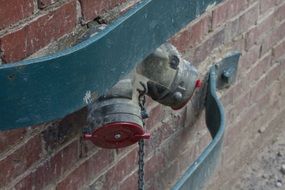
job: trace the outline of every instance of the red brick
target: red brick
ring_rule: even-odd
[[[63,190],[74,190],[82,188],[82,187],[88,183],[102,172],[104,168],[106,168],[114,159],[114,154],[113,150],[105,149],[101,149],[103,150],[100,150],[90,158],[80,165],[75,169],[58,184],[57,185],[56,189]]]
[[[145,181],[148,183],[152,181],[155,176],[156,174],[157,176],[158,171],[160,171],[166,166],[167,166],[168,161],[170,161],[171,160],[167,160],[161,152],[155,152],[151,157],[149,160],[145,161]]]
[[[16,130],[12,130],[1,132],[0,133],[0,153],[1,153],[11,148],[16,144],[22,141],[24,138],[26,134],[26,129],[14,129]]]
[[[90,189],[116,189],[116,188],[120,182],[120,180],[125,176],[121,176],[117,175],[117,172],[115,167],[112,167],[111,169],[107,171],[108,172],[104,174],[97,179],[94,183],[90,185]]]
[[[78,159],[78,141],[74,141],[69,145],[52,157],[44,162],[39,166],[32,172],[24,178],[18,183],[15,186],[16,189],[32,189],[31,187],[32,185],[34,189],[42,189],[48,185],[55,182],[55,180],[59,178],[62,174],[74,165]]]
[[[7,156],[7,157],[0,161],[0,165],[1,171],[5,171],[0,173],[0,186],[4,186],[10,182],[15,178],[20,175],[33,165],[35,162],[39,160],[42,153],[42,147],[41,140],[40,136],[36,136],[31,139],[25,144],[14,152]]]
[[[27,57],[46,45],[64,35],[72,31],[76,24],[76,5],[75,1],[72,1],[63,5],[57,9],[45,15],[40,16],[26,25],[22,28],[12,33],[10,33],[0,38],[0,47],[3,52],[2,58],[4,62],[8,62],[17,61]]]
[[[121,3],[125,2],[127,0],[80,0],[80,4],[81,3],[83,17],[85,22],[87,22],[91,21],[102,14],[103,13],[113,8]]]
[[[127,190],[138,189],[138,176],[137,171],[135,172],[124,180],[124,181],[120,183],[119,189],[122,190]]]
[[[57,183],[56,189],[59,190],[75,190],[80,189],[87,183],[88,179],[88,168],[86,163],[83,163],[70,174],[62,181],[58,184]]]
[[[115,167],[116,175],[120,176],[120,180],[118,177],[118,182],[123,180],[124,177],[127,176],[135,170],[137,170],[136,169],[138,165],[138,145],[137,148],[136,148],[129,153],[123,158],[118,162],[117,162]]]
[[[197,22],[191,24],[184,29],[178,34],[171,39],[171,43],[172,43],[177,47],[179,51],[185,52],[189,50],[189,48],[192,48],[197,46],[203,39],[206,34],[210,31],[211,17],[211,16],[207,14],[199,19]]]
[[[0,30],[6,27],[19,21],[20,20],[25,18],[33,14],[34,8],[33,0],[8,0],[10,1],[4,0],[0,0]]]
[[[18,190],[22,190],[33,189],[34,184],[33,177],[32,175],[29,175],[26,177],[14,186],[15,189]]]
[[[221,45],[223,45],[225,38],[225,29],[221,29],[223,30],[218,31],[214,34],[208,39],[202,43],[201,44],[199,47],[195,48],[192,57],[192,63],[196,66],[207,58],[212,51],[213,50]]]
[[[215,9],[214,11],[213,9],[213,17],[212,26],[214,30],[217,27],[226,23],[226,21],[237,15],[239,13],[244,9],[245,9],[247,5],[247,1],[245,0],[235,1],[237,0],[228,0],[230,1],[226,1]]]
[[[123,158],[119,161],[116,164],[116,165],[109,169],[105,174],[101,176],[92,184],[91,185],[91,189],[113,189],[119,186],[120,183],[123,183],[124,178],[129,175],[129,174],[135,172],[133,171],[137,169],[138,155],[138,150],[134,149]]]

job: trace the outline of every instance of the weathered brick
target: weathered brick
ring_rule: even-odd
[[[153,184],[158,186],[152,186],[154,187],[158,187],[154,189],[171,189],[172,185],[173,186],[177,179],[180,173],[180,171],[178,165],[178,161],[174,161],[174,162],[168,164],[166,167],[162,168],[161,173],[163,173],[163,174],[156,176],[155,180],[152,181]]]
[[[229,181],[229,183],[218,183],[215,181],[210,185],[211,189],[227,189],[232,186],[232,182],[236,179],[234,176],[239,172],[238,178],[241,173],[243,168],[240,166],[245,166],[246,162],[255,159],[256,154],[260,149],[266,145],[273,136],[279,133],[283,129],[279,127],[284,125],[284,111],[283,111],[276,114],[273,119],[267,126],[272,126],[261,135],[260,135],[258,139],[252,137],[246,134],[258,134],[247,131],[249,132],[244,133],[242,137],[240,137],[241,141],[234,143],[240,147],[240,149],[237,149],[234,147],[229,148],[228,155],[224,156],[224,158],[229,158],[230,155],[236,155],[232,159],[222,163],[224,166],[222,172],[219,172],[220,175],[218,179],[223,180]],[[230,175],[232,176],[230,179],[229,176]],[[235,134],[240,134],[239,132]],[[231,179],[231,181],[228,180]]]
[[[226,1],[215,9],[213,11],[213,16],[212,25],[213,29],[214,29],[219,26],[226,23],[226,21],[237,15],[239,13],[244,9],[245,9],[247,5],[247,1],[245,0],[236,1],[234,0],[230,0]]]
[[[6,171],[4,172],[0,172],[0,186],[3,187],[13,180],[15,178],[24,172],[32,166],[35,162],[39,160],[42,154],[42,147],[41,138],[38,134],[37,136],[33,137],[27,142],[20,147],[14,152],[9,155],[5,158],[0,161],[0,165],[1,171]]]
[[[158,125],[160,125],[161,121],[166,118],[169,113],[170,113],[169,109],[166,108],[159,104],[157,105],[150,110],[149,109],[149,114],[151,116],[147,119],[146,120],[146,129],[150,131],[150,130]]]
[[[274,98],[274,90],[271,88],[277,85],[271,85],[269,89],[263,89],[263,94],[253,102],[244,108],[240,107],[238,111],[239,115],[238,114],[239,120],[228,127],[227,134],[225,138],[225,144],[229,149],[226,148],[226,156],[227,160],[233,159],[241,152],[243,152],[239,143],[244,141],[247,138],[252,134],[256,134],[258,129],[261,125],[256,126],[255,124],[258,120],[262,119],[264,121],[259,124],[266,124],[266,122],[269,118],[267,116],[271,113],[276,113],[269,110],[270,106],[274,105],[274,101],[278,100],[278,98]],[[236,104],[238,105],[244,101],[244,97]],[[230,150],[235,150],[234,153]],[[243,140],[241,142],[241,139],[245,139]],[[271,115],[270,117],[271,120]]]
[[[257,100],[264,94],[265,90],[266,89],[276,80],[277,80],[280,75],[281,71],[280,70],[281,64],[276,63],[275,65],[271,66],[271,68],[267,70],[266,74],[262,77],[261,77],[257,83],[252,86],[250,90],[251,92],[251,102],[255,102]]]
[[[207,14],[206,14],[196,22],[189,25],[175,36],[170,40],[178,49],[179,51],[184,52],[188,51],[189,49],[194,47],[196,46],[202,41],[206,34],[210,33],[211,16]]]
[[[33,176],[31,175],[29,175],[26,177],[14,186],[14,189],[19,190],[33,189],[35,181],[33,180]]]
[[[225,29],[223,29],[221,30],[216,32],[215,34],[205,41],[201,43],[201,45],[194,49],[194,51],[192,57],[192,63],[196,66],[200,63],[205,60],[212,51],[213,50],[218,47],[222,45],[223,45],[225,38]]]
[[[81,3],[83,17],[85,22],[87,22],[91,21],[102,14],[103,13],[113,8],[121,3],[125,2],[127,0],[80,0],[80,4]]]
[[[268,72],[265,78],[266,82],[267,87],[268,86],[273,83],[273,81],[277,80],[279,76],[280,76],[282,71],[281,68],[282,68],[280,63],[278,62],[274,62]]]
[[[146,141],[145,140],[146,150],[146,154],[148,154],[153,151],[158,147],[160,146],[162,142],[175,133],[179,130],[184,127],[183,122],[184,124],[185,117],[183,117],[179,115],[173,116],[173,113],[171,113],[169,114],[173,117],[169,116],[168,115],[168,119],[164,121],[161,125],[157,126],[154,130],[151,131],[151,139]]]
[[[4,0],[0,0],[0,30],[6,27],[19,21],[20,20],[32,15],[34,10],[34,7],[33,0],[10,0],[8,1]]]
[[[0,133],[0,153],[1,153],[7,150],[12,148],[13,146],[14,145],[22,141],[24,138],[26,134],[26,129],[14,129],[16,130],[12,130],[1,132]]]
[[[119,189],[122,190],[138,189],[138,177],[137,172],[133,172],[135,173],[133,174],[128,177],[123,181],[120,184]]]
[[[196,142],[189,140],[192,143],[188,143],[189,145],[188,149],[187,149],[180,154],[178,155],[180,156],[175,159],[179,162],[178,164],[180,170],[184,172],[198,157],[208,144],[210,143],[211,139],[210,133],[206,132],[208,133],[203,133],[198,139]]]
[[[285,55],[285,40],[282,40],[284,41],[280,41],[282,42],[280,43],[273,48],[273,55],[275,60],[279,60],[277,59],[279,58],[284,55]]]
[[[275,43],[273,35],[274,34],[270,33],[266,35],[265,35],[261,42],[260,56],[262,56],[270,51],[271,51],[272,47],[276,42]]]
[[[240,33],[242,33],[246,31],[250,28],[256,24],[258,17],[258,4],[256,4],[253,6],[242,15],[240,16],[239,21],[239,29]]]
[[[57,149],[76,136],[80,133],[82,132],[82,128],[87,125],[86,124],[86,118],[87,110],[88,109],[84,108],[80,110],[67,116],[59,122],[55,122],[51,124],[44,130],[42,132],[43,139],[45,143],[45,147],[46,151],[51,152]],[[89,143],[84,143],[87,144]]]
[[[243,157],[253,154],[259,142],[268,141],[271,134],[271,125],[277,126],[279,120],[275,119],[267,126],[269,119],[275,118],[284,107],[285,102],[283,97],[285,93],[284,87],[285,71],[284,44],[281,39],[284,39],[284,3],[280,0],[241,0],[226,0],[211,13],[207,13],[190,24],[171,40],[185,56],[189,56],[201,72],[205,72],[207,65],[200,67],[199,63],[206,59],[210,55],[216,57],[214,49],[219,50],[219,53],[230,50],[241,50],[243,54],[240,61],[238,79],[237,83],[228,90],[224,90],[221,97],[225,107],[228,128],[225,138],[225,147],[223,151],[224,161],[215,185],[211,190],[219,189],[219,184],[226,181],[245,163]],[[98,149],[90,143],[83,142],[79,148],[77,140],[61,150],[71,139],[77,138],[86,117],[86,113],[81,116],[70,118],[53,127],[48,127],[43,132],[43,146],[49,154],[45,155],[41,163],[36,163],[36,167],[25,167],[26,169],[17,166],[17,174],[7,174],[10,179],[6,182],[14,185],[13,178],[25,173],[23,177],[13,188],[18,189],[40,189],[52,187],[60,180],[56,189],[135,189],[137,184],[137,145],[116,151]],[[175,112],[160,105],[155,107],[153,103],[147,103],[153,108],[150,112],[150,117],[147,122],[147,130],[152,131],[152,138],[146,142],[146,189],[167,189],[183,171],[210,141],[210,137],[205,128],[204,115],[200,116],[196,107],[191,105],[187,107],[187,111]],[[24,23],[11,33],[7,33],[0,38],[0,47],[4,54],[3,57],[6,62],[18,60],[27,56],[74,29],[76,22],[76,14],[69,16],[75,12],[74,0],[69,3],[72,8],[61,16],[51,16],[61,8],[48,13],[48,9],[38,11],[39,17]],[[107,1],[97,0],[80,0],[84,21],[90,21],[111,9],[126,0]],[[28,138],[28,134],[24,131],[0,134],[0,152],[10,150],[17,144],[27,142],[21,138]],[[63,29],[59,27],[63,22],[61,17],[67,17],[72,20],[73,27],[68,26]],[[12,166],[12,161],[3,163],[6,158],[2,158],[1,162],[5,171],[16,171]],[[54,0],[38,0],[38,5],[41,10],[55,1]],[[265,125],[269,135],[255,133],[261,125]],[[51,29],[46,30],[51,35],[43,34],[45,30],[37,29],[43,26]],[[191,122],[184,123],[185,119],[191,117]],[[39,43],[31,38],[42,39]],[[34,159],[29,165],[35,163],[39,159]],[[198,100],[194,99],[192,103],[196,105]],[[3,179],[0,172],[0,185]],[[22,159],[26,160],[28,156],[24,155]],[[14,41],[10,46],[7,42]],[[247,46],[244,52],[244,42]],[[258,8],[262,14],[258,15]],[[270,52],[273,48],[272,58]],[[91,182],[95,183],[88,187]],[[211,19],[213,20],[211,29]]]
[[[239,73],[242,75],[239,75],[243,77],[256,62],[258,59],[260,55],[260,46],[256,46],[258,45],[251,47],[245,54],[244,52],[240,58],[239,65],[240,63],[240,68]]]
[[[247,77],[249,82],[252,83],[255,81],[259,80],[263,74],[264,74],[269,70],[272,65],[271,64],[272,60],[271,53],[268,53],[268,54],[256,63],[256,64],[247,75],[249,76]]]
[[[155,152],[151,157],[151,158],[145,161],[145,180],[147,184],[151,183],[151,182],[155,176],[159,174],[159,171],[166,166],[168,161],[166,159],[162,153],[160,152]]]
[[[89,182],[94,178],[99,175],[103,170],[105,168],[114,160],[114,153],[112,150],[106,149],[101,149],[90,158],[76,168],[61,181],[58,183],[56,189],[61,190],[70,190],[74,189],[74,190],[82,188],[84,185],[88,185]]]
[[[133,170],[136,170],[137,162],[137,149],[135,149],[132,151],[119,161],[116,164],[116,165],[109,169],[106,173],[102,175],[94,182],[90,186],[91,189],[116,189],[118,186],[124,179],[128,174],[133,173]]]
[[[260,14],[262,14],[266,12],[275,6],[276,2],[275,1],[277,0],[260,0]]]
[[[225,25],[225,39],[226,43],[230,42],[231,41],[237,36],[240,34],[240,19],[238,18],[234,20],[229,22]]]
[[[78,159],[78,141],[74,141],[66,147],[56,154],[39,165],[36,170],[35,170],[28,175],[15,185],[15,189],[42,189],[48,185],[53,183],[65,172],[75,164]]]
[[[27,57],[28,56],[47,45],[51,42],[68,33],[72,31],[76,24],[76,5],[75,1],[72,1],[63,5],[57,9],[44,15],[42,15],[37,18],[33,20],[22,28],[14,32],[8,34],[0,38],[1,49],[3,53],[2,54],[2,58],[4,62],[8,62],[17,61]]]
[[[59,190],[75,190],[80,189],[87,183],[88,179],[88,168],[86,163],[84,163],[77,168],[62,181],[58,184],[57,183],[56,189]]]
[[[253,6],[241,15],[235,19],[227,22],[225,26],[226,33],[225,31],[226,38],[225,42],[231,42],[229,41],[235,40],[236,37],[246,32],[251,28],[256,25],[256,24],[258,17],[258,6],[256,3],[255,6]]]
[[[274,12],[270,12],[272,13],[265,16],[267,17],[264,17],[257,22],[257,26],[249,30],[246,34],[246,50],[250,49],[253,45],[257,44],[261,44],[262,41],[265,35],[269,36],[273,35],[269,32],[274,30],[273,29],[275,24],[274,19]]]

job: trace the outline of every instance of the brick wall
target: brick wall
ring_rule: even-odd
[[[210,65],[231,50],[240,50],[242,54],[239,67],[238,80],[231,88],[219,92],[227,114],[227,128],[222,163],[208,188],[212,190],[219,189],[229,189],[232,180],[240,174],[240,168],[253,158],[256,151],[271,140],[274,135],[284,128],[285,120],[285,18],[285,0],[225,0],[223,3],[206,12],[182,30],[170,40],[198,69],[203,78]],[[86,110],[83,109],[61,120],[29,128],[6,131],[0,133],[0,188],[7,189],[113,189],[136,189],[137,181],[137,145],[118,150],[107,150],[98,148],[80,138],[81,129],[85,124]],[[32,56],[37,56],[59,50],[72,44],[87,31],[92,25],[105,23],[124,12],[138,0],[30,0],[0,0],[0,48],[1,62],[5,64]],[[167,189],[197,156],[210,140],[204,121],[203,104],[203,88],[194,97],[187,107],[179,111],[174,111],[149,100],[148,107],[151,116],[147,123],[147,128],[152,134],[152,139],[146,142],[146,189]]]

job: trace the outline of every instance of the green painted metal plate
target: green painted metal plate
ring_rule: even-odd
[[[53,55],[35,59],[22,61],[16,63],[3,65],[0,66],[0,130],[5,130],[15,128],[25,127],[61,118],[85,106],[84,97],[90,93],[87,92],[94,92],[98,95],[100,95],[109,89],[123,76],[132,70],[136,64],[153,51],[188,23],[196,18],[205,11],[208,6],[219,3],[222,0],[144,0],[127,13],[114,22],[100,33],[89,39],[71,48]]]

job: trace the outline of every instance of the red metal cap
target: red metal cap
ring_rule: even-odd
[[[127,122],[115,122],[103,126],[98,128],[91,134],[84,134],[84,138],[88,140],[90,140],[97,146],[104,148],[120,148],[124,147],[129,146],[137,142],[141,139],[148,139],[150,138],[150,134],[145,132],[141,126],[135,123]]]

